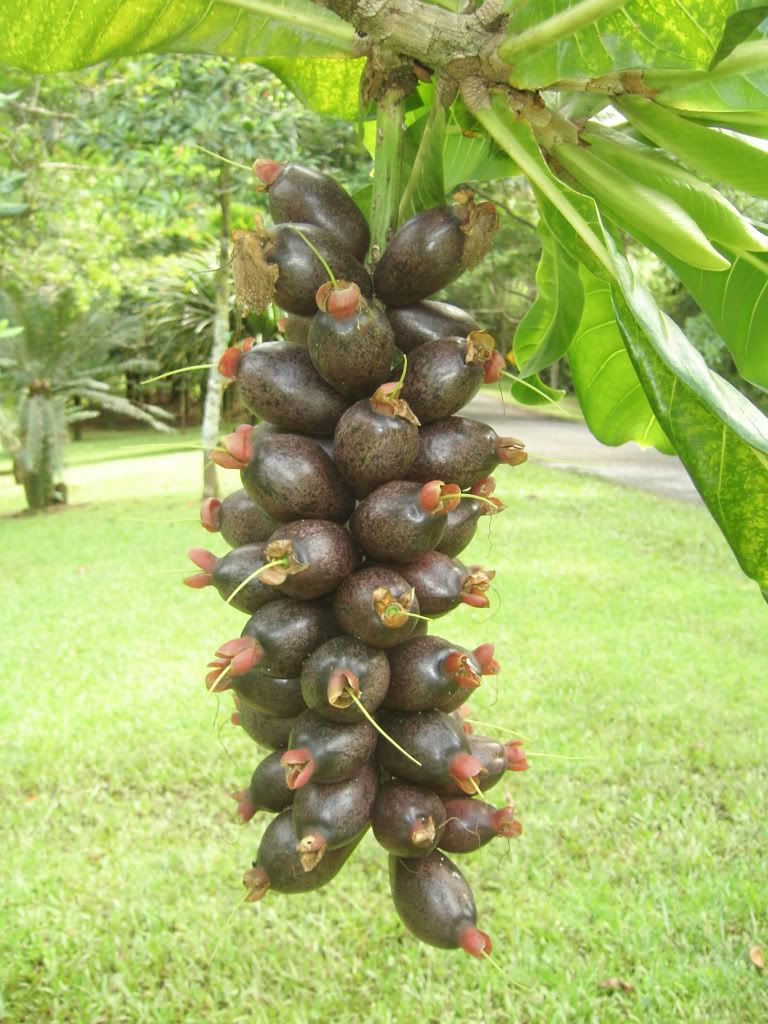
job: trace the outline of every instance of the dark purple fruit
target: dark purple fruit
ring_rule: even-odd
[[[446,530],[436,550],[450,557],[457,557],[471,541],[477,530],[479,519],[482,515],[492,515],[505,510],[505,505],[497,498],[491,498],[495,485],[495,479],[491,476],[478,481],[471,490],[480,499],[464,498],[448,513]],[[481,500],[488,497],[488,501]]]
[[[515,817],[514,807],[508,806],[497,809],[491,805],[480,800],[464,797],[444,801],[445,815],[444,823],[438,843],[439,848],[450,853],[468,853],[477,850],[498,836],[509,838],[518,837],[522,832],[522,825]]]
[[[348,399],[360,399],[388,380],[394,352],[393,331],[382,309],[376,305],[365,301],[356,285],[340,282],[335,289],[328,283],[319,289],[317,299],[319,310],[313,318],[309,333],[308,350],[313,366],[322,379]]]
[[[343,414],[337,425],[334,437],[334,457],[341,475],[350,484],[357,498],[364,497],[383,484],[400,479],[405,475],[415,459],[419,443],[418,421],[406,403],[399,398],[400,386],[398,382],[390,382],[379,387],[371,398],[357,402]]]
[[[270,213],[274,222],[304,222],[316,225],[328,231],[361,262],[369,249],[370,233],[366,219],[351,197],[331,176],[294,163],[282,164],[265,158],[254,162],[254,172],[263,181],[268,193]]]
[[[245,822],[249,821],[257,811],[262,810],[277,813],[292,805],[295,793],[287,787],[284,771],[280,763],[281,751],[277,750],[265,757],[253,772],[249,786],[243,790],[232,794],[238,805],[241,819]]]
[[[468,192],[455,193],[453,205],[433,208],[416,214],[403,224],[389,242],[374,271],[374,287],[376,295],[388,306],[410,306],[441,290],[458,277],[466,268],[476,265],[488,251],[498,224],[498,216],[492,203],[475,204]]]
[[[349,533],[335,522],[319,519],[304,519],[277,527],[264,548],[266,562],[283,561],[283,565],[276,565],[264,572],[261,577],[265,584],[272,585],[288,596],[306,600],[322,597],[335,591],[342,581],[359,567],[360,559]]]
[[[420,764],[406,757],[382,735],[379,739],[376,756],[383,769],[398,777],[421,785],[433,787],[455,785],[468,795],[476,792],[474,781],[482,772],[482,764],[470,752],[469,739],[461,727],[448,714],[435,710],[411,713],[407,712],[387,711],[380,709],[376,719],[386,733]]]
[[[310,247],[307,241],[321,254],[336,278],[357,284],[366,299],[372,296],[372,282],[368,272],[337,239],[320,226],[300,224],[279,224],[267,231],[258,223],[255,231],[237,230],[233,233],[233,273],[237,297],[241,308],[261,311],[273,301],[289,313],[310,317],[316,312],[315,295],[320,286],[329,280],[327,271]]]
[[[387,315],[395,334],[395,344],[399,350],[409,355],[423,343],[449,337],[465,337],[479,326],[470,315],[458,307],[447,303],[428,300],[411,306],[387,308]]]
[[[497,784],[507,771],[525,771],[529,766],[522,747],[522,741],[517,740],[502,743],[485,736],[472,734],[468,736],[469,748],[473,757],[482,768],[476,780],[481,791],[487,791]],[[447,784],[438,786],[439,795],[445,800],[454,797],[460,797],[468,792],[453,781]]]
[[[495,355],[495,340],[487,331],[473,331],[467,338],[453,337],[427,342],[410,355],[402,396],[423,425],[452,416],[474,397],[483,382],[487,365]]]
[[[210,532],[221,532],[222,537],[229,546],[234,548],[268,539],[279,523],[256,503],[243,489],[239,489],[221,500],[214,498],[205,499],[202,504],[200,515],[202,526]]]
[[[492,945],[490,937],[476,928],[477,911],[470,887],[457,867],[443,854],[436,850],[421,859],[404,859],[390,855],[389,862],[390,885],[393,902],[403,924],[420,940],[431,945],[446,949],[460,948],[471,955],[481,958],[491,952]]]
[[[243,702],[236,699],[237,710],[232,717],[233,724],[241,726],[244,730],[257,744],[272,750],[284,750],[297,720],[293,718],[283,718],[264,714],[253,709]]]
[[[276,677],[293,679],[299,677],[304,660],[319,646],[339,632],[332,610],[326,603],[319,601],[309,602],[286,598],[281,598],[263,607],[250,618],[242,632],[242,637],[253,638],[262,652],[258,665],[259,672]]]
[[[390,853],[402,857],[413,858],[424,857],[436,847],[439,836],[439,828],[446,816],[442,802],[430,789],[396,782],[388,782],[382,786],[374,804],[371,818],[374,835],[380,845]]]
[[[352,692],[370,715],[379,707],[386,694],[390,676],[388,658],[383,652],[349,636],[338,636],[324,643],[305,660],[301,675],[301,692],[306,705],[328,721],[339,722],[357,722],[365,717],[351,694]]]
[[[298,717],[290,736],[290,748],[281,756],[288,786],[292,789],[301,788],[311,780],[318,783],[336,783],[352,778],[372,756],[376,746],[376,732],[368,722],[364,721],[350,724],[331,723],[309,710]]]
[[[266,563],[264,556],[265,546],[262,542],[235,548],[219,559],[205,548],[189,548],[188,556],[202,571],[184,579],[185,584],[195,589],[213,585],[221,597],[239,611],[251,614],[278,596],[274,588],[265,584],[261,577],[253,577],[253,573],[262,568]]]
[[[285,718],[294,718],[306,709],[298,678],[287,678],[271,676],[261,671],[258,665],[245,673],[231,678],[231,688],[246,705],[259,713]]]
[[[383,704],[387,709],[401,711],[418,711],[434,709],[450,712],[459,707],[474,689],[481,685],[482,666],[471,652],[437,636],[411,638],[387,653],[390,666],[390,685]]]
[[[444,485],[441,479],[433,479],[424,486],[404,481],[395,481],[382,485],[360,502],[351,518],[350,528],[357,545],[369,558],[385,562],[409,562],[434,549],[442,538],[446,526],[448,510],[455,505],[458,488]]]
[[[397,565],[397,571],[414,587],[422,614],[430,616],[441,616],[451,611],[463,603],[476,608],[488,608],[489,600],[486,593],[495,575],[494,571],[478,565],[466,566],[457,560],[435,551],[431,551],[415,561]]]
[[[499,437],[491,426],[469,419],[454,416],[426,425],[420,429],[419,449],[416,459],[407,475],[409,480],[425,482],[436,479],[442,479],[458,485],[462,490],[470,488],[480,480],[489,475],[501,463],[518,465],[527,459],[523,443],[512,437]]]
[[[354,509],[354,496],[340,475],[333,461],[314,440],[297,434],[265,433],[253,439],[251,433],[239,429],[223,439],[226,454],[222,458],[214,453],[216,463],[241,468],[241,479],[248,494],[278,520],[288,522],[300,519],[326,519],[343,523]]]
[[[334,598],[334,612],[339,625],[344,632],[376,648],[388,648],[402,642],[412,633],[417,620],[410,616],[419,613],[419,606],[412,589],[397,573],[385,568],[362,570],[351,575],[338,589]]]
[[[304,434],[331,436],[348,403],[316,370],[307,351],[286,341],[269,341],[253,347],[241,355],[237,368],[237,378],[243,403],[250,412],[284,431],[297,431]]]
[[[288,343],[306,349],[308,344],[309,330],[312,320],[312,316],[299,316],[291,314],[277,321],[277,325],[278,329]]]
[[[244,875],[243,882],[247,890],[246,901],[253,902],[260,900],[270,888],[277,892],[288,893],[304,892],[319,888],[332,880],[357,846],[357,840],[330,852],[312,869],[308,871],[302,865],[300,856],[296,848],[297,839],[293,826],[291,808],[286,808],[270,824],[263,835],[253,867]]]
[[[312,870],[328,851],[345,845],[361,837],[370,825],[372,806],[378,790],[379,780],[377,767],[374,762],[370,761],[361,766],[353,778],[333,784],[309,783],[296,790],[292,813],[294,829],[298,839],[297,850],[305,870]]]

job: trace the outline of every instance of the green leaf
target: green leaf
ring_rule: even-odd
[[[684,163],[704,176],[731,185],[740,190],[762,198],[768,198],[768,152],[736,138],[692,122],[650,100],[636,96],[625,96],[617,100],[617,105],[634,126],[655,143],[675,155]]]
[[[729,17],[744,5],[736,0],[632,0],[625,7],[605,15],[591,25],[535,53],[514,60],[510,83],[520,88],[533,89],[542,88],[561,80],[589,78],[626,70],[657,65],[666,68],[707,68],[715,57]],[[519,33],[556,14],[575,6],[578,0],[507,0],[505,7],[512,12],[507,27],[508,33]]]
[[[616,132],[606,136],[587,130],[582,136],[590,143],[591,149],[604,161],[641,184],[663,193],[672,199],[690,215],[708,237],[732,247],[754,251],[768,251],[768,237],[757,230],[715,189],[648,147],[625,140]]]
[[[259,58],[293,57],[299,52],[303,58],[354,55],[354,29],[330,12],[306,0],[239,0],[235,2],[211,2],[207,0],[113,0],[6,0],[0,7],[0,62],[32,72],[62,71],[85,67],[111,58],[148,52],[194,52],[227,56],[258,62]]]
[[[8,218],[18,216],[26,212],[29,208],[29,204],[22,202],[0,202],[0,218]]]
[[[514,356],[522,376],[527,377],[538,372],[561,358],[570,345],[580,321],[584,298],[576,261],[553,237],[543,223],[538,226],[543,248],[536,276],[538,295],[518,326],[514,338]]]
[[[260,64],[272,72],[294,93],[301,103],[318,113],[351,121],[357,119],[360,90],[360,79],[365,63],[363,59],[358,60],[293,57],[260,60]]]
[[[498,150],[486,136],[462,131],[457,125],[453,125],[446,133],[444,142],[443,163],[443,171],[445,187],[447,193],[460,184],[475,181],[487,181],[520,175],[519,169],[507,156]]]
[[[398,215],[398,225],[402,223],[415,213],[436,206],[444,205],[445,199],[445,187],[443,175],[443,149],[446,117],[445,110],[438,102],[433,102],[426,116],[408,129],[409,134],[417,129],[421,129],[421,136],[413,163],[401,199]]]
[[[768,388],[768,256],[753,254],[734,257],[730,270],[724,274],[710,273],[698,270],[661,252],[661,254],[710,318],[731,354],[742,377],[763,388]]]
[[[757,581],[764,594],[768,594],[768,421],[743,395],[707,367],[702,357],[690,344],[675,323],[658,309],[649,292],[634,277],[628,263],[613,249],[621,287],[614,290],[614,305],[626,346],[638,376],[655,413],[746,574]]]
[[[510,387],[510,393],[514,400],[520,404],[531,406],[538,406],[557,405],[567,393],[563,390],[552,388],[543,382],[537,374],[516,378]]]
[[[596,438],[605,444],[615,446],[631,441],[669,453],[675,452],[649,404],[625,346],[614,312],[610,285],[582,267],[581,276],[584,288],[583,315],[567,355],[578,400],[588,426]]]
[[[710,70],[720,64],[741,43],[748,39],[752,33],[768,15],[768,6],[763,5],[749,9],[738,11],[727,19],[725,29],[717,50],[710,65]]]

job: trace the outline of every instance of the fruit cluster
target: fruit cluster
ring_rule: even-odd
[[[195,588],[212,584],[231,605],[250,616],[240,637],[219,645],[206,680],[211,690],[233,689],[237,709],[232,720],[271,753],[257,765],[248,788],[236,795],[244,821],[261,809],[276,814],[244,879],[249,900],[259,900],[269,888],[289,894],[314,889],[333,879],[369,827],[389,854],[391,893],[404,925],[426,943],[484,956],[491,939],[476,928],[476,910],[469,884],[446,855],[476,850],[494,837],[521,834],[513,806],[497,808],[479,798],[509,771],[527,768],[522,746],[472,734],[461,705],[485,676],[499,672],[492,643],[470,650],[427,632],[428,624],[460,604],[486,608],[493,570],[458,560],[484,515],[502,511],[491,474],[498,465],[525,461],[522,443],[457,414],[485,381],[498,380],[503,364],[492,337],[461,309],[427,299],[487,253],[498,221],[495,209],[462,190],[450,204],[414,215],[394,234],[371,275],[362,263],[369,246],[368,225],[351,198],[330,178],[299,166],[260,159],[254,167],[267,192],[275,227],[236,233],[234,272],[241,303],[260,306],[273,299],[289,314],[282,324],[285,339],[230,347],[220,362],[221,373],[239,382],[242,402],[261,423],[240,425],[213,456],[220,466],[240,469],[243,490],[204,503],[200,519],[207,530],[220,532],[233,550],[220,559],[201,547],[189,551],[200,572],[184,581]]]

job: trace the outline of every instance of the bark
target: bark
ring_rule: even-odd
[[[203,461],[203,497],[217,497],[219,492],[216,466],[210,460],[210,455],[218,440],[223,388],[223,379],[216,367],[229,342],[229,274],[230,252],[230,172],[228,163],[220,165],[217,193],[221,214],[219,254],[219,267],[216,274],[216,300],[213,324],[213,342],[209,361],[214,367],[208,371],[202,425]]]

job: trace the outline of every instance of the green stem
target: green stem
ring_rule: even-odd
[[[643,81],[652,88],[660,90],[679,87],[702,81],[710,82],[740,74],[763,70],[768,62],[768,40],[758,40],[741,44],[711,70],[703,69],[649,69],[643,72]]]
[[[351,56],[358,56],[356,49],[356,33],[353,27],[340,19],[311,14],[305,10],[299,11],[292,10],[290,3],[270,2],[266,0],[221,0],[225,5],[267,16],[271,22],[282,22],[296,28],[333,42],[342,51]]]
[[[422,763],[415,758],[396,742],[380,725],[367,710],[357,695],[351,687],[347,686],[346,691],[350,696],[362,714],[375,729],[394,747],[404,756],[419,767],[423,767]]]
[[[240,592],[254,579],[258,578],[262,573],[271,568],[278,566],[288,566],[290,559],[286,556],[279,559],[271,561],[262,566],[253,572],[242,581],[232,592],[226,600],[225,603],[229,605]]]
[[[517,58],[524,54],[539,51],[569,36],[616,9],[625,5],[629,0],[581,0],[581,2],[513,36],[499,48],[499,56],[510,63],[511,58]]]
[[[200,151],[224,163],[250,172],[253,169],[244,164],[233,160],[232,160],[202,146],[197,144],[192,144],[192,148]]]
[[[141,381],[140,385],[144,385],[158,381],[179,374],[193,371],[213,368],[216,364],[200,364],[172,370],[145,380]]]
[[[404,130],[405,101],[401,91],[385,94],[378,105],[377,118],[373,189],[370,217],[371,236],[374,261],[378,258],[385,248],[391,233],[397,226],[401,183]]]
[[[496,110],[491,108],[473,110],[474,115],[494,140],[517,164],[530,181],[556,208],[571,225],[613,279],[616,279],[616,273],[606,247],[579,212],[574,208],[547,169],[541,166],[532,154],[522,145]]]

